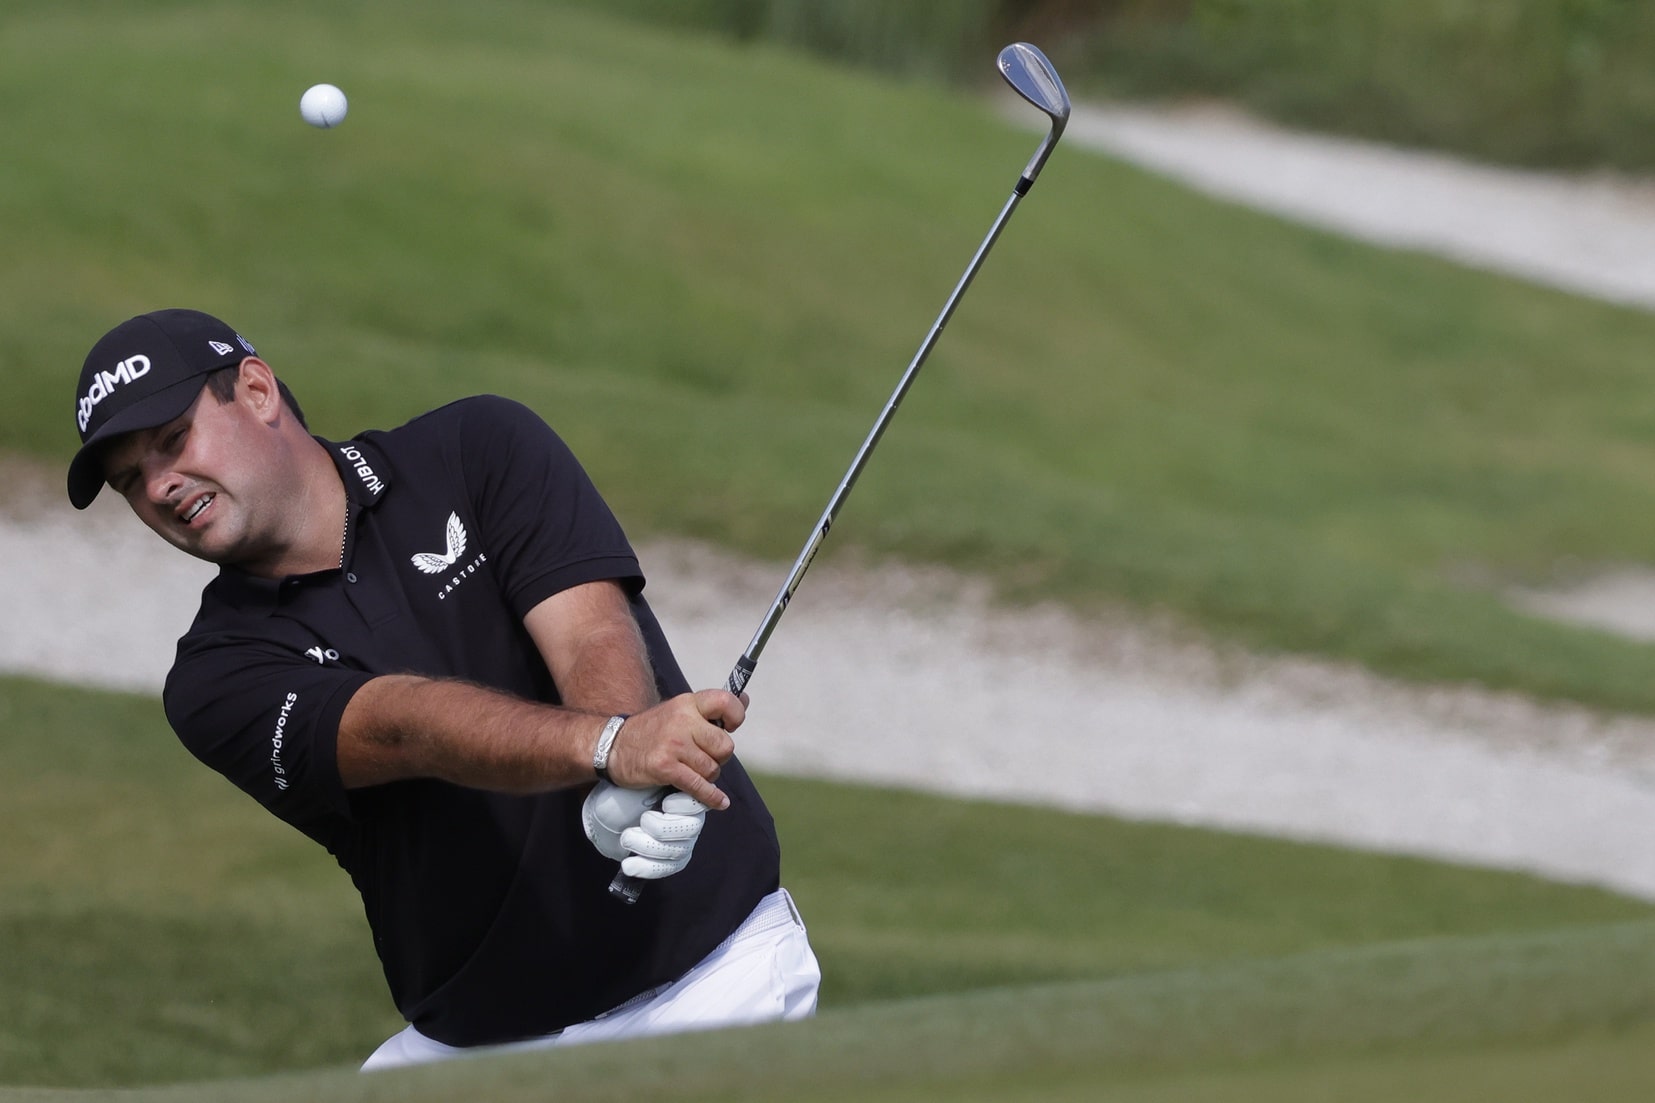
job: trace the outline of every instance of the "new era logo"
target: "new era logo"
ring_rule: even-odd
[[[232,346],[212,339],[209,343],[214,352],[221,356],[230,354],[233,350]]]

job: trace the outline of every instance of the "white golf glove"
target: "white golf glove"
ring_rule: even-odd
[[[650,880],[668,877],[686,868],[704,823],[707,807],[689,795],[676,791],[668,792],[658,811],[653,807],[666,790],[660,787],[640,790],[622,788],[607,782],[599,782],[582,805],[582,822],[587,837],[601,854],[621,862],[621,871],[631,877]]]

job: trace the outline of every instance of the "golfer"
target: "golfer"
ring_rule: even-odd
[[[190,752],[330,853],[359,889],[391,995],[409,1026],[376,1050],[365,1070],[435,1060],[485,1047],[551,1045],[809,1016],[821,977],[801,920],[780,882],[775,824],[733,750],[746,702],[720,689],[692,694],[644,597],[641,568],[618,523],[564,443],[528,408],[494,396],[459,400],[390,431],[369,431],[341,444],[311,436],[293,396],[236,330],[203,312],[170,309],[127,319],[95,343],[80,374],[75,412],[81,446],[68,471],[69,500],[84,509],[107,482],[146,525],[179,550],[218,565],[165,684],[167,718]],[[608,894],[617,861],[650,884],[635,905]]]

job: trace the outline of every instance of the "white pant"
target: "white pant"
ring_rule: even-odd
[[[784,888],[767,896],[725,941],[678,981],[649,991],[596,1018],[549,1035],[496,1046],[461,1048],[430,1039],[410,1025],[381,1045],[361,1067],[366,1072],[478,1054],[513,1051],[810,1017],[816,1009],[821,973],[803,922]]]

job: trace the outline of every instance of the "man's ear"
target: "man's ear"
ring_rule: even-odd
[[[267,363],[254,356],[248,356],[240,362],[237,389],[238,401],[245,401],[262,422],[273,423],[281,412],[283,403],[274,373]]]

